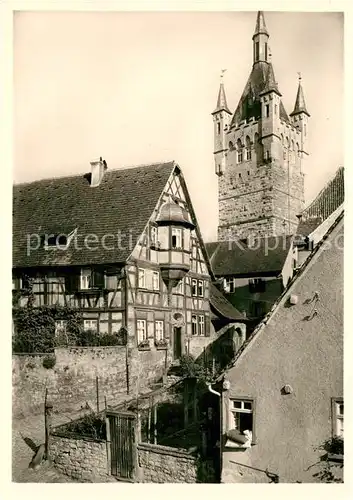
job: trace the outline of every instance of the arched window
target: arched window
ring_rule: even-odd
[[[265,152],[265,156],[264,156],[266,161],[270,160],[270,153],[267,149]]]
[[[288,137],[286,137],[286,146],[289,151],[290,148],[290,142]]]
[[[237,163],[242,163],[243,161],[243,147],[241,142],[239,138],[237,141]]]
[[[275,115],[277,115],[278,109],[278,107],[276,103],[275,105]]]
[[[228,146],[229,148],[229,150],[233,150],[234,149],[234,145],[232,141],[230,141]]]
[[[246,136],[245,144],[246,146],[246,160],[251,160],[251,142],[249,136]]]
[[[304,135],[305,137],[307,133],[306,124],[304,124]]]
[[[294,139],[293,141],[292,139],[292,150],[295,151]]]
[[[281,140],[282,146],[284,143],[284,137],[282,133],[281,135]]]

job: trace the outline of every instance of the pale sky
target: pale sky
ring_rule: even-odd
[[[252,36],[255,28],[256,12],[147,12],[84,13],[80,12],[21,12],[14,14],[14,143],[15,163],[13,178],[15,183],[56,176],[82,174],[90,170],[89,160],[101,156],[106,160],[109,168],[119,168],[137,164],[174,160],[182,167],[205,241],[215,239],[218,220],[217,177],[214,172],[213,153],[213,126],[211,114],[216,104],[221,69],[226,68],[225,83],[228,105],[234,111],[251,69],[252,61]],[[275,73],[287,113],[293,110],[300,70],[308,110],[311,115],[309,126],[309,158],[306,163],[306,201],[310,202],[343,162],[343,15],[339,13],[296,13],[264,12]]]

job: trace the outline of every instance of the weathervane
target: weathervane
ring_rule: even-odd
[[[222,81],[224,74],[227,70],[228,69],[222,69],[221,72],[221,76],[220,74],[221,81]]]
[[[299,81],[301,81],[302,76],[301,78],[301,72],[296,73],[298,74]]]

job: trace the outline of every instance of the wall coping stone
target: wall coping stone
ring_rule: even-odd
[[[196,458],[194,452],[190,452],[186,450],[177,449],[167,446],[153,444],[147,443],[139,443],[137,446],[138,450],[147,451],[158,453],[164,455],[169,455],[174,456],[178,458],[185,458],[191,460],[195,460]]]
[[[92,442],[101,443],[106,443],[106,440],[98,439],[92,437],[80,435],[78,434],[65,435],[58,430],[51,432],[51,436],[60,438],[61,439],[65,439],[79,441],[79,440]]]

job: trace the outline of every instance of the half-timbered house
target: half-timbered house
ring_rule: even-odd
[[[48,305],[65,305],[82,311],[84,330],[96,330],[100,334],[116,334],[124,326],[127,331],[128,355],[141,351],[136,361],[143,364],[145,359],[149,369],[160,373],[187,352],[199,358],[210,343],[227,331],[239,346],[245,338],[246,318],[225,300],[212,283],[213,275],[183,175],[178,165],[172,162],[112,170],[108,169],[105,161],[100,159],[91,163],[91,173],[84,175],[47,179],[14,186],[13,212],[13,289],[26,290],[30,285],[33,292],[33,306]],[[27,304],[26,294],[19,294],[19,306]],[[65,319],[56,323],[56,330],[65,329]]]

